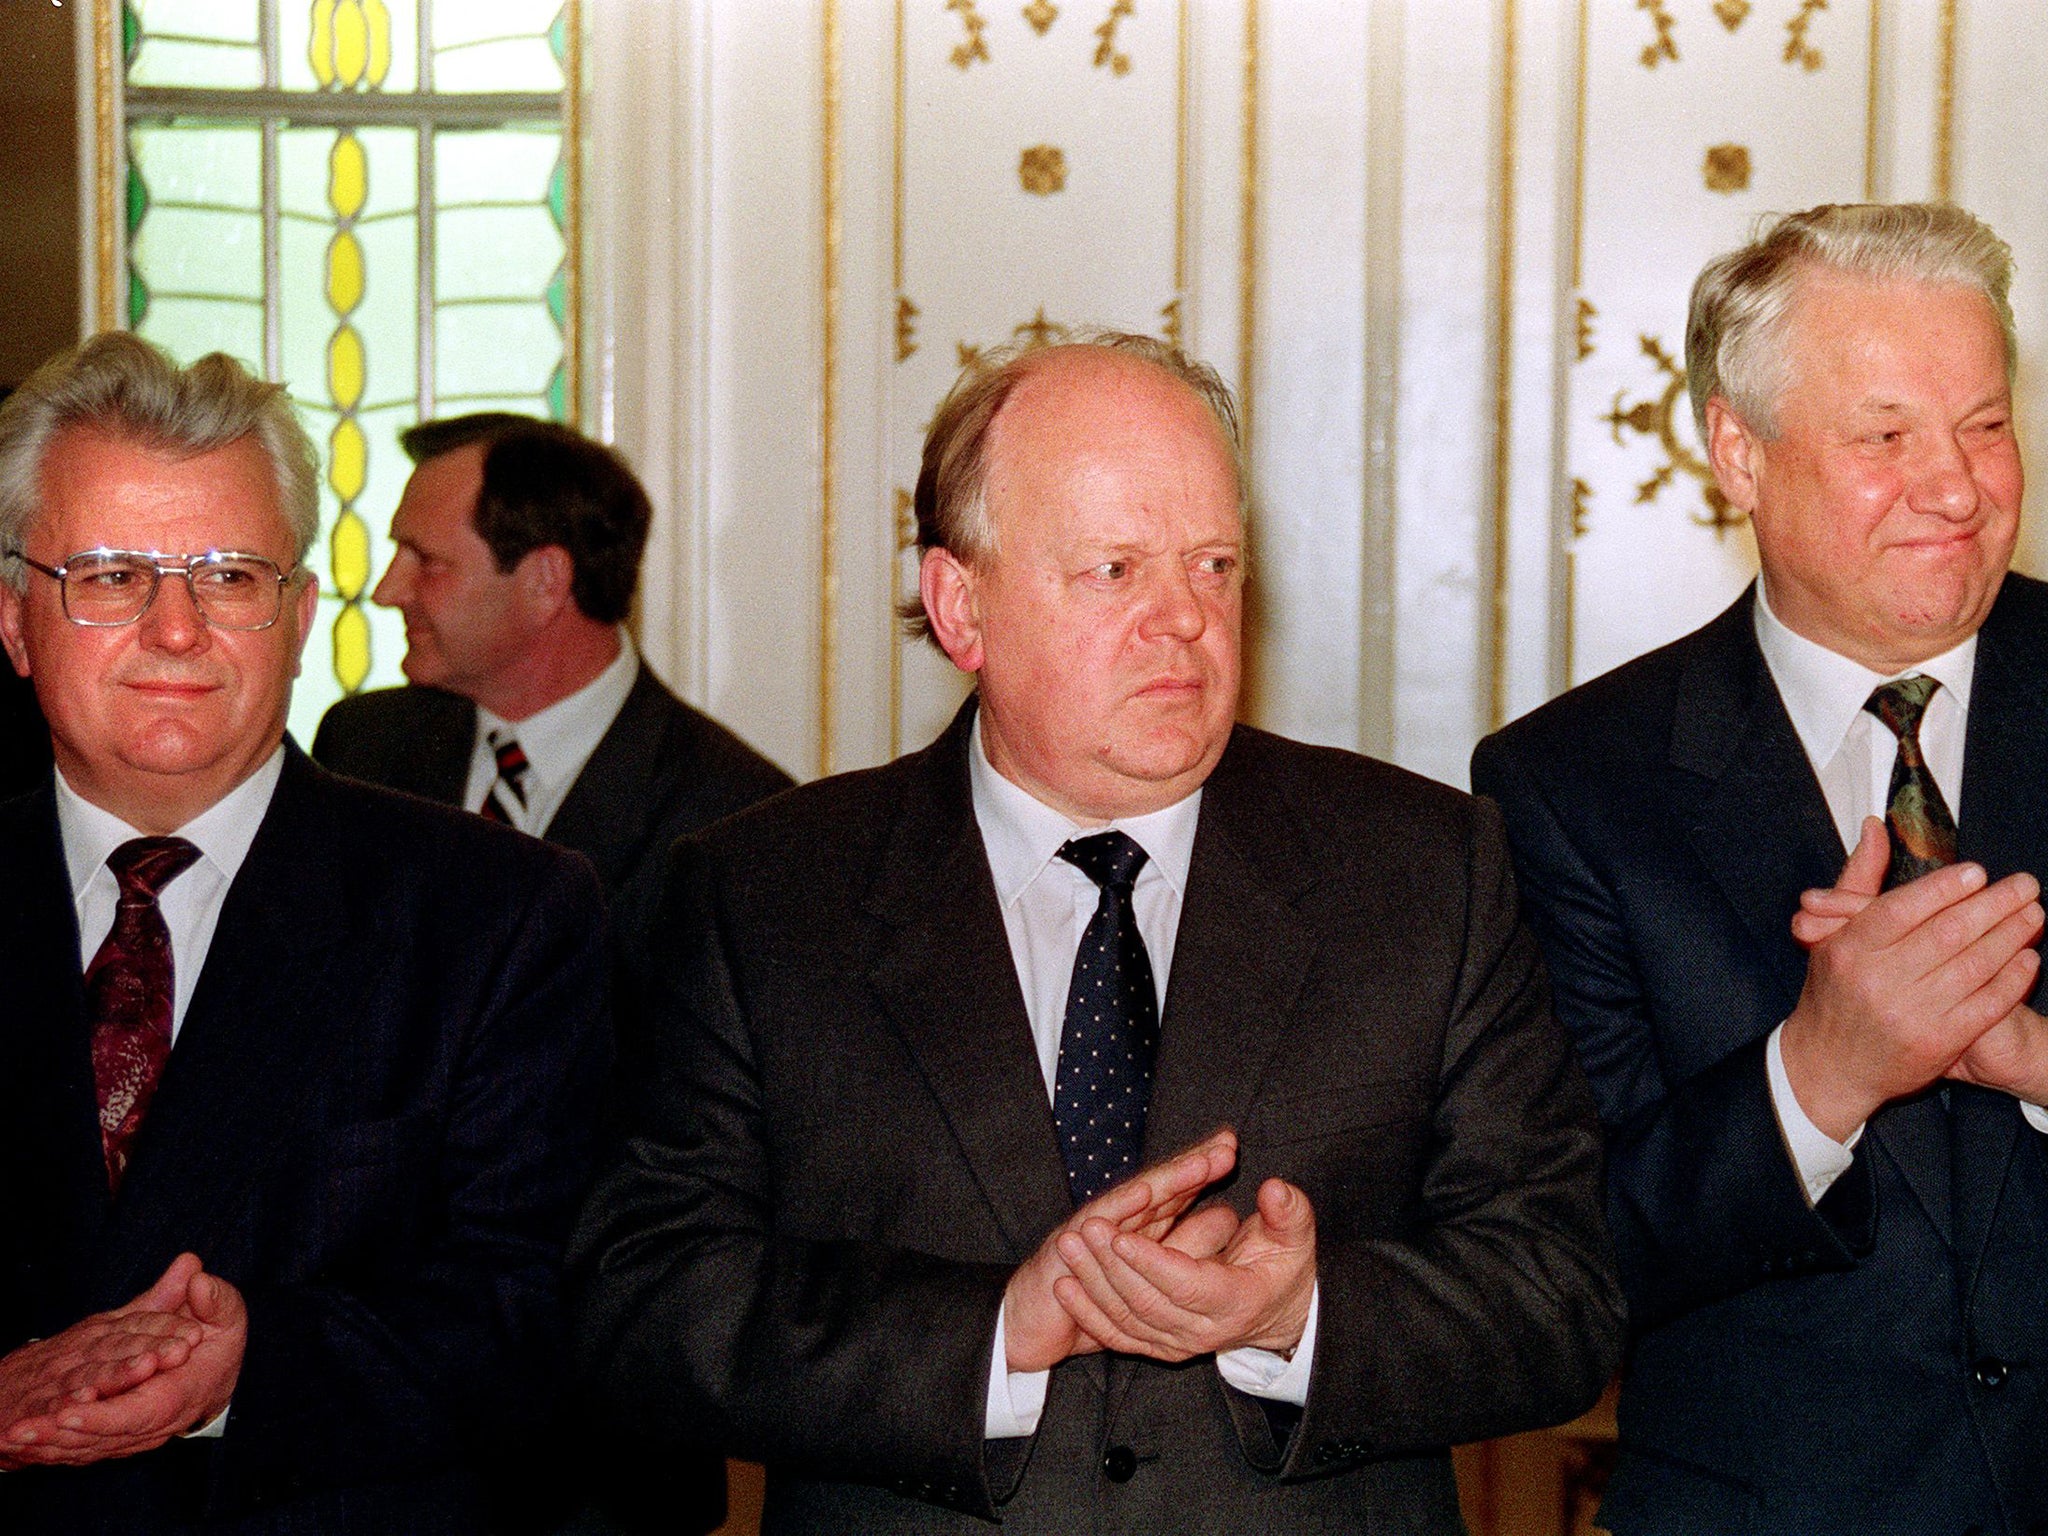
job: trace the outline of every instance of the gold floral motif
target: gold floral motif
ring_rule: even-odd
[[[1809,72],[1817,71],[1824,62],[1823,54],[1807,42],[1807,33],[1815,13],[1827,9],[1827,0],[1801,0],[1797,13],[1786,23],[1787,41],[1782,57],[1783,62],[1797,65]]]
[[[1049,196],[1062,191],[1066,182],[1067,168],[1063,151],[1058,147],[1041,144],[1025,148],[1020,156],[1019,175],[1023,190],[1034,195]]]
[[[1639,59],[1645,69],[1655,69],[1664,60],[1677,62],[1680,56],[1673,36],[1675,21],[1660,0],[1636,0],[1637,9],[1648,12],[1656,32],[1654,41],[1643,49]]]
[[[1067,328],[1063,323],[1048,318],[1041,303],[1031,320],[1013,326],[1010,338],[1012,342],[1024,342],[1033,347],[1057,343],[1067,335]],[[983,360],[984,350],[981,346],[964,341],[956,341],[958,365],[963,370],[977,365]]]
[[[1707,148],[1703,168],[1704,183],[1709,191],[1728,194],[1747,190],[1751,177],[1751,164],[1749,152],[1745,146],[1737,144],[1718,144]]]
[[[1571,527],[1574,538],[1583,538],[1588,532],[1589,504],[1593,488],[1582,478],[1574,477],[1572,484],[1572,502]]]
[[[917,531],[914,494],[909,490],[897,485],[894,489],[895,526],[897,547],[899,552],[913,548],[917,541]]]
[[[1181,300],[1177,297],[1161,307],[1161,335],[1171,346],[1180,347],[1182,340]]]
[[[1582,361],[1592,355],[1595,351],[1593,322],[1599,313],[1591,302],[1582,297],[1577,302],[1576,341],[1578,359]]]
[[[896,314],[896,359],[899,363],[908,360],[918,349],[915,322],[921,311],[906,295],[899,295]]]
[[[1031,4],[1024,7],[1021,14],[1039,36],[1045,35],[1059,14],[1058,7],[1047,0],[1034,0]]]
[[[1692,513],[1693,522],[1713,529],[1718,537],[1744,521],[1744,515],[1731,507],[1719,489],[1710,466],[1677,438],[1677,411],[1686,391],[1686,375],[1654,336],[1640,336],[1641,349],[1665,377],[1665,387],[1656,399],[1644,399],[1624,409],[1624,390],[1616,392],[1612,409],[1600,419],[1609,424],[1616,446],[1625,446],[1622,428],[1657,439],[1666,457],[1648,480],[1638,485],[1635,504],[1651,504],[1681,470],[1699,483],[1708,514]]]
[[[1108,67],[1115,76],[1127,75],[1132,65],[1129,56],[1115,49],[1115,41],[1120,22],[1134,12],[1134,0],[1115,0],[1106,19],[1093,33],[1099,40],[1093,61],[1095,68]]]
[[[960,15],[965,31],[965,40],[953,49],[949,61],[964,72],[977,60],[986,63],[991,61],[985,42],[986,20],[979,14],[975,0],[946,0],[946,10]]]
[[[1749,0],[1716,0],[1713,9],[1716,16],[1730,33],[1735,32],[1746,18],[1752,8]]]

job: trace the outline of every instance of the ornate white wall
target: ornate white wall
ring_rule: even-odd
[[[1246,393],[1258,496],[1250,719],[1305,737],[1360,747],[1458,782],[1472,741],[1490,725],[1702,621],[1746,582],[1755,561],[1745,528],[1715,519],[1679,383],[1685,291],[1702,260],[1741,239],[1758,213],[1828,200],[1949,194],[1989,217],[2019,252],[2023,431],[2048,445],[2047,400],[2031,381],[2048,333],[2048,86],[2030,62],[2048,55],[2048,9],[2024,0],[1012,0],[589,0],[590,412],[641,466],[663,512],[642,613],[645,649],[671,679],[803,775],[871,763],[930,738],[961,693],[949,668],[892,635],[889,605],[911,580],[901,521],[924,423],[967,348],[998,344],[1043,319],[1172,331]]]

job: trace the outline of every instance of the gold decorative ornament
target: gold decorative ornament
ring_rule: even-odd
[[[1730,33],[1735,32],[1746,18],[1752,8],[1748,0],[1715,0],[1712,11]]]
[[[1034,0],[1031,4],[1024,7],[1021,13],[1023,17],[1033,28],[1037,35],[1044,36],[1059,15],[1058,7],[1047,0]]]
[[[964,41],[955,47],[950,54],[950,63],[965,72],[976,61],[991,62],[985,41],[986,20],[979,14],[975,0],[946,0],[946,10],[960,15],[966,33]]]
[[[1663,61],[1677,62],[1680,57],[1673,34],[1675,22],[1661,0],[1636,0],[1637,9],[1647,12],[1655,28],[1655,39],[1641,52],[1640,61],[1645,69],[1655,69]]]
[[[1010,335],[1011,341],[1028,341],[1031,346],[1042,346],[1057,342],[1065,335],[1067,327],[1062,323],[1048,318],[1041,303],[1032,319],[1013,326]],[[964,341],[956,341],[957,364],[963,370],[978,364],[983,356],[983,347]]]
[[[1808,43],[1807,34],[1814,14],[1827,8],[1827,0],[1801,0],[1798,11],[1786,24],[1787,40],[1782,57],[1783,62],[1797,65],[1809,72],[1817,71],[1824,64],[1824,57],[1820,51]]]
[[[915,321],[921,312],[907,296],[899,294],[896,315],[896,359],[899,363],[908,360],[918,349],[915,333]]]
[[[366,87],[373,90],[382,85],[391,61],[391,30],[389,12],[383,0],[315,0],[310,17],[309,62],[322,89],[352,91]]]
[[[1589,503],[1592,493],[1590,485],[1582,478],[1574,477],[1572,484],[1571,532],[1575,538],[1583,538],[1588,532]]]
[[[1746,190],[1751,180],[1751,162],[1749,152],[1745,146],[1737,144],[1718,144],[1707,148],[1703,168],[1703,176],[1706,188],[1717,193],[1730,194]]]
[[[1023,190],[1034,195],[1049,196],[1062,191],[1066,183],[1067,167],[1063,152],[1059,147],[1041,144],[1025,148],[1020,156],[1019,175]]]
[[[1611,412],[1599,419],[1609,424],[1615,445],[1626,446],[1621,429],[1656,438],[1666,456],[1649,479],[1637,486],[1636,505],[1652,503],[1681,470],[1699,483],[1708,514],[1692,513],[1692,522],[1712,528],[1718,538],[1746,519],[1731,507],[1720,491],[1710,466],[1677,438],[1677,409],[1686,392],[1686,375],[1653,335],[1640,336],[1641,349],[1665,377],[1665,387],[1656,399],[1644,399],[1624,409],[1624,390],[1616,392]]]
[[[1578,360],[1583,361],[1595,352],[1593,322],[1599,313],[1591,302],[1582,297],[1577,302],[1576,340]]]
[[[1177,297],[1161,307],[1161,335],[1171,346],[1180,347],[1182,339],[1181,300]]]
[[[1093,32],[1099,41],[1093,60],[1095,68],[1108,67],[1118,77],[1128,74],[1132,64],[1129,56],[1117,50],[1115,46],[1116,35],[1121,21],[1133,13],[1135,0],[1115,0],[1107,17]]]
[[[895,528],[898,553],[915,547],[917,540],[917,531],[914,494],[909,490],[897,485],[894,489]]]

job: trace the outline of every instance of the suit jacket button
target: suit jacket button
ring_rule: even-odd
[[[2002,1386],[2007,1379],[2008,1371],[2006,1364],[1995,1357],[1985,1357],[1977,1362],[1973,1371],[1974,1380],[1981,1386],[1988,1389],[1996,1389]]]
[[[1105,1456],[1102,1463],[1104,1475],[1113,1482],[1121,1484],[1127,1482],[1134,1476],[1137,1466],[1137,1456],[1128,1446],[1112,1446]]]

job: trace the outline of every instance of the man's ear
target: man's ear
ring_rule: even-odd
[[[30,677],[31,671],[24,636],[24,594],[5,582],[0,582],[0,641],[16,672],[23,677]]]
[[[523,556],[516,570],[521,592],[544,623],[571,602],[574,576],[573,559],[563,546],[550,544],[535,548]]]
[[[983,658],[976,571],[949,550],[933,547],[925,552],[920,565],[920,597],[934,637],[956,667],[970,673],[981,669]]]
[[[1731,506],[1746,515],[1754,512],[1763,468],[1761,439],[1721,395],[1710,396],[1705,407],[1706,453],[1721,492]]]

